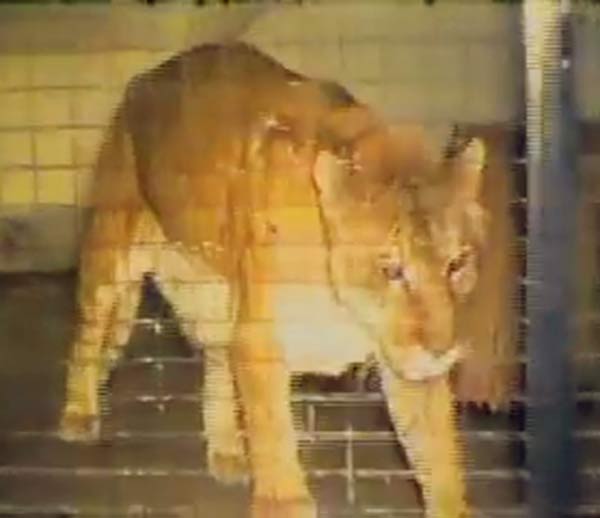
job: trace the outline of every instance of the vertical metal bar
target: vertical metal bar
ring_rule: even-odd
[[[578,185],[575,166],[575,120],[573,110],[570,59],[562,55],[569,37],[570,7],[569,1],[543,0],[526,0],[524,4],[524,20],[527,74],[528,204],[529,235],[527,257],[527,273],[529,280],[527,299],[527,309],[530,325],[527,344],[528,350],[527,389],[529,393],[528,426],[529,435],[528,464],[531,475],[529,499],[531,517],[536,518],[562,517],[573,504],[576,484],[576,464],[572,439],[574,402],[570,368],[570,353],[574,344],[574,294],[576,217],[578,201]]]

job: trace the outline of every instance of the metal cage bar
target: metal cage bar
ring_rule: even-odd
[[[565,54],[570,36],[570,6],[568,1],[529,0],[524,6],[524,16],[527,72],[528,196],[529,200],[528,215],[529,231],[527,251],[527,313],[529,320],[527,382],[530,403],[528,425],[531,439],[528,452],[528,461],[531,477],[529,500],[531,517],[548,518],[563,516],[573,505],[577,472],[571,433],[574,420],[574,398],[569,362],[573,342],[575,244],[578,189],[575,166],[575,116],[573,111],[570,57]]]

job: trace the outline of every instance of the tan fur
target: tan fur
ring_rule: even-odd
[[[519,254],[514,227],[510,212],[513,190],[509,175],[509,165],[511,141],[507,134],[497,130],[480,131],[479,136],[486,142],[488,151],[487,169],[481,189],[481,204],[487,214],[486,236],[481,246],[478,281],[468,299],[458,309],[458,332],[471,342],[472,352],[458,367],[455,379],[456,394],[460,401],[486,405],[493,409],[506,408],[519,387],[517,355],[517,322],[518,308],[517,293],[518,279],[516,262]]]
[[[507,378],[497,360],[510,358],[513,352],[509,299],[511,266],[507,253],[510,230],[505,172],[484,170],[485,162],[494,163],[487,144],[478,139],[466,144],[444,159],[438,160],[419,127],[389,128],[340,87],[296,75],[248,46],[201,47],[183,54],[131,83],[98,159],[95,210],[82,252],[79,300],[82,316],[72,354],[61,431],[66,438],[90,438],[98,429],[97,390],[131,331],[142,275],[150,269],[184,321],[189,338],[204,343],[206,362],[205,414],[209,469],[219,480],[232,481],[245,475],[246,457],[237,423],[237,387],[248,440],[248,457],[254,492],[253,517],[315,518],[315,511],[298,458],[290,408],[289,371],[302,364],[302,370],[324,369],[321,360],[295,356],[304,347],[331,362],[330,370],[344,367],[335,360],[375,355],[379,360],[387,403],[398,435],[416,469],[430,518],[463,518],[469,515],[449,372],[466,355],[466,369],[457,373],[460,398],[498,405],[506,396]],[[338,338],[310,350],[315,328],[329,318]],[[481,381],[479,366],[493,374]],[[296,293],[307,294],[300,305]]]

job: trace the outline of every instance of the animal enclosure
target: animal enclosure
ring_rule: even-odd
[[[65,442],[58,433],[76,311],[76,274],[81,237],[88,221],[93,167],[102,138],[130,80],[180,52],[202,44],[236,40],[248,42],[288,68],[305,76],[336,82],[390,124],[422,124],[436,152],[442,154],[456,126],[501,147],[509,163],[507,173],[514,188],[511,212],[517,236],[513,244],[521,278],[515,302],[520,315],[516,361],[521,363],[518,388],[505,411],[497,413],[468,404],[460,408],[457,419],[464,442],[468,501],[478,517],[530,516],[531,467],[530,444],[537,439],[526,424],[532,397],[527,372],[530,317],[527,301],[530,218],[528,212],[526,53],[521,6],[490,3],[387,3],[306,2],[299,5],[250,4],[221,6],[159,5],[0,7],[0,293],[0,516],[137,516],[160,517],[245,516],[250,506],[251,486],[219,484],[208,475],[202,384],[206,370],[204,348],[191,344],[185,333],[186,324],[160,290],[151,270],[139,284],[144,294],[126,350],[115,366],[101,397],[101,441],[86,443]],[[335,376],[293,375],[293,415],[300,442],[300,455],[320,516],[422,516],[423,502],[414,479],[416,474],[396,440],[375,368],[368,362]],[[579,454],[580,498],[570,509],[573,516],[595,516],[600,497],[597,485],[597,337],[596,174],[599,133],[597,129],[600,34],[598,10],[585,4],[572,14],[574,89],[578,132],[576,169],[582,195],[578,198],[577,290],[577,341],[571,347],[575,393],[573,438]]]

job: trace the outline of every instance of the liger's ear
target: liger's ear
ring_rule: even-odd
[[[455,185],[456,200],[462,203],[474,201],[479,197],[485,168],[486,158],[486,151],[485,146],[482,140],[475,138],[470,141],[451,159]]]

